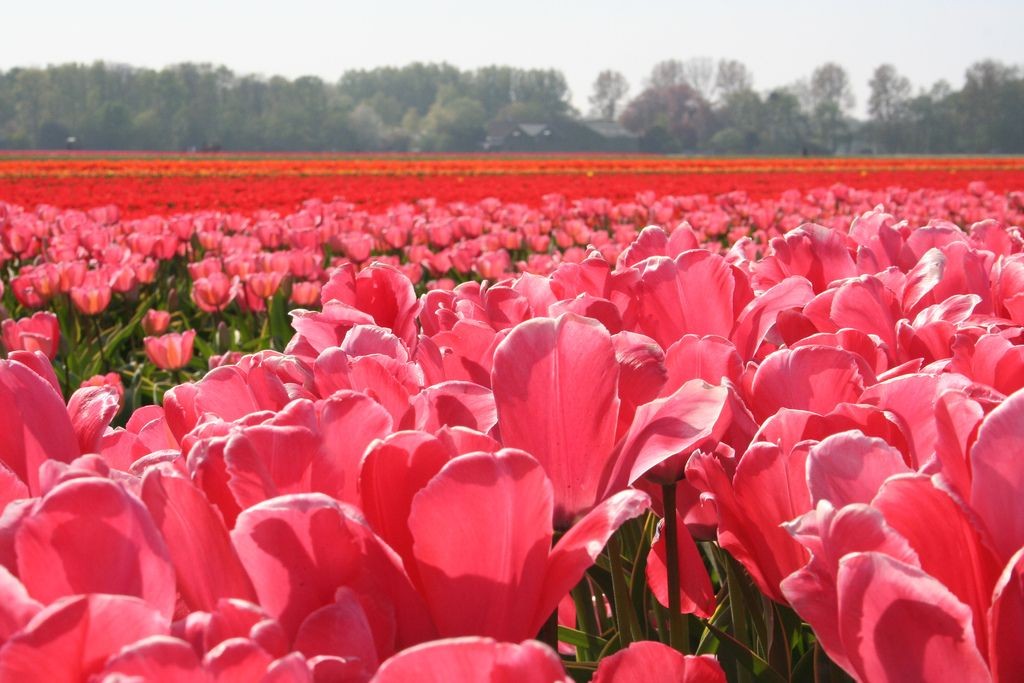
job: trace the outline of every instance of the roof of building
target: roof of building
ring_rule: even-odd
[[[620,123],[610,120],[592,119],[580,121],[581,123],[603,137],[610,138],[634,138],[638,136],[625,128]]]

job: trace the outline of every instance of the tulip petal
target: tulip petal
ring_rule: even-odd
[[[105,593],[137,596],[143,599],[168,618],[173,614],[176,597],[174,572],[165,544],[145,507],[114,482],[96,477],[76,478],[58,485],[46,495],[36,509],[23,519],[16,533],[15,542],[19,574],[32,596],[46,603],[67,595],[90,593]]]
[[[758,349],[775,323],[780,312],[792,308],[800,308],[811,300],[814,295],[810,282],[803,278],[794,276],[785,279],[750,301],[740,313],[730,338],[735,344],[738,352],[744,361],[754,358]]]
[[[1024,651],[1021,647],[1020,637],[1024,630],[1024,546],[1014,554],[1006,566],[995,587],[987,622],[990,639],[989,654],[989,662],[996,681],[1011,681],[1024,670]]]
[[[376,669],[379,663],[372,631],[366,615],[356,596],[346,589],[341,589],[345,592],[342,600],[318,609],[304,620],[295,638],[294,648],[308,658],[324,655],[341,657],[352,663],[361,663],[366,679]]]
[[[70,597],[58,600],[37,614],[24,630],[7,641],[0,651],[0,680],[23,683],[87,680],[89,676],[100,671],[108,657],[116,653],[123,647],[146,637],[165,634],[169,626],[168,619],[152,606],[136,598],[127,596],[94,594]]]
[[[812,504],[825,499],[838,508],[853,503],[870,503],[885,480],[891,476],[910,472],[900,452],[881,439],[867,437],[858,431],[847,431],[831,436],[810,448],[807,464],[807,480]]]
[[[320,419],[320,447],[323,453],[313,461],[312,480],[318,490],[345,502],[354,504],[358,502],[358,478],[363,457],[369,445],[377,439],[384,437],[392,432],[393,419],[386,409],[367,395],[356,392],[346,391],[335,394],[322,404]]]
[[[784,600],[778,586],[782,579],[805,564],[808,553],[780,526],[810,510],[810,500],[806,488],[804,458],[807,454],[797,449],[787,456],[774,444],[758,443],[750,447],[740,461],[731,482],[721,462],[712,454],[696,453],[687,464],[686,477],[698,490],[713,496],[719,518],[718,535],[719,544],[742,563],[763,593],[780,602]]]
[[[838,562],[844,555],[856,552],[880,552],[913,566],[919,566],[919,559],[906,540],[892,529],[877,510],[864,504],[851,504],[837,511],[829,502],[822,501],[812,510],[794,522],[786,525],[792,535],[811,551],[811,562],[785,578],[780,585],[782,593],[793,608],[813,629],[824,650],[835,662],[848,671],[853,671],[840,635],[840,623],[843,617],[839,612],[837,582]]]
[[[413,589],[401,566],[400,559],[365,526],[355,509],[320,493],[283,496],[255,505],[240,514],[231,533],[232,542],[253,584],[261,606],[282,625],[290,637],[296,633],[303,620],[316,609],[333,602],[338,588],[348,586],[361,595],[380,610],[394,614],[397,633],[375,632],[379,651],[384,652],[430,638],[433,630],[422,601]]]
[[[685,655],[662,643],[651,641],[638,641],[623,650],[602,659],[591,683],[725,683],[726,679],[724,672],[715,658],[708,655],[697,656]]]
[[[23,628],[42,608],[42,604],[31,597],[22,583],[4,567],[0,565],[0,642],[6,641],[10,636]]]
[[[597,502],[614,463],[611,459],[619,400],[617,395],[618,367],[609,333],[599,322],[569,314],[556,319],[533,319],[514,328],[495,351],[492,383],[498,414],[499,429],[505,446],[523,449],[535,457],[544,468],[554,488],[556,526],[565,527]]]
[[[724,409],[729,390],[722,386],[714,387],[698,379],[686,383],[669,396],[652,401],[640,407],[617,452],[618,460],[608,488],[609,492],[620,489],[626,482],[633,483],[654,467],[677,454],[687,456],[703,441],[709,437]],[[625,482],[617,473],[627,471]]]
[[[213,611],[221,598],[238,598],[251,601],[256,600],[253,588],[231,544],[223,521],[200,491],[190,482],[168,467],[149,469],[143,479],[141,497],[167,544],[169,553],[176,572],[178,588],[186,604],[193,610]]]
[[[855,355],[841,349],[823,346],[807,346],[791,350],[780,350],[768,356],[757,369],[752,382],[750,407],[756,418],[763,420],[784,408],[805,410],[825,415],[840,403],[857,403],[865,385],[863,373]]]
[[[682,515],[677,512],[677,553],[680,581],[678,586],[680,610],[682,614],[695,614],[704,618],[710,618],[716,606],[716,599],[709,575],[697,546],[687,529]],[[667,608],[670,602],[667,561],[668,553],[664,520],[659,525],[647,559],[646,576],[652,593],[661,605]]]
[[[497,422],[496,408],[492,392],[487,388],[471,382],[450,381],[437,384],[425,389],[414,398],[411,404],[412,422],[411,428],[433,433],[445,426],[453,427],[462,426],[484,433],[489,432]]]
[[[542,592],[552,536],[552,487],[540,465],[529,454],[507,449],[495,454],[470,454],[453,459],[414,497],[408,523],[413,539],[413,551],[418,569],[420,587],[441,636],[482,635],[513,642],[534,636],[534,616]]]
[[[38,495],[40,491],[38,475],[39,466],[48,459],[69,463],[80,454],[79,446],[63,401],[48,382],[26,366],[14,361],[0,361],[0,435],[0,460],[24,481],[32,495]]]
[[[971,451],[970,463],[972,472],[971,495],[971,507],[983,521],[991,543],[1001,559],[1006,560],[1024,545],[1024,470],[1021,457],[1021,445],[1024,441],[1024,390],[1016,392],[987,416],[978,430],[978,436]]]
[[[101,675],[100,681],[106,681],[108,677],[115,680],[137,677],[145,681],[159,681],[163,683],[206,683],[212,680],[208,674],[202,670],[199,659],[191,645],[179,639],[167,636],[154,636],[137,641],[126,647],[109,659]]]
[[[986,612],[990,604],[993,589],[1002,567],[982,541],[967,515],[954,499],[945,492],[935,487],[930,479],[921,475],[903,475],[888,480],[871,504],[883,514],[888,524],[906,540],[919,557],[921,569],[942,583],[978,616],[974,622],[976,640],[980,649],[986,652],[987,645],[984,623],[980,616]]]
[[[627,521],[643,514],[651,505],[649,495],[637,490],[626,490],[613,495],[599,504],[565,533],[551,551],[543,592],[534,621],[534,630],[538,630],[566,594],[580,581],[587,569],[591,567],[613,534]]]
[[[118,393],[111,387],[84,387],[74,392],[68,402],[67,410],[82,453],[94,453],[98,451],[103,433],[120,408]]]
[[[306,493],[313,490],[312,467],[320,445],[319,437],[309,430],[300,427],[269,425],[257,425],[236,433],[229,438],[224,450],[224,459],[229,477],[228,485],[235,499],[243,509],[280,495],[294,493]]]
[[[394,656],[381,666],[370,683],[502,683],[514,681],[518,683],[570,683],[571,679],[565,674],[559,657],[552,649],[536,641],[526,641],[521,644],[498,642],[489,638],[465,637],[434,641],[410,648]]]
[[[422,432],[402,431],[391,435],[370,447],[363,462],[359,483],[360,505],[369,523],[376,533],[400,555],[414,580],[418,575],[413,557],[413,540],[409,528],[409,515],[414,496],[440,471],[450,458],[449,450],[438,438]]]
[[[838,575],[840,633],[853,666],[860,680],[898,682],[913,681],[942,683],[949,680],[951,672],[963,681],[989,681],[989,673],[975,642],[970,609],[956,598],[943,584],[922,571],[880,553],[854,553],[841,559]]]
[[[231,638],[219,644],[205,655],[202,663],[203,667],[212,677],[215,683],[233,683],[237,681],[261,681],[274,658],[253,641],[246,638]]]

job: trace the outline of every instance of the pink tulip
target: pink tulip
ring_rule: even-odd
[[[167,634],[170,625],[168,617],[149,604],[135,597],[95,593],[65,598],[47,606],[22,630],[9,639],[0,652],[0,679],[40,683],[62,680],[85,680],[102,670],[107,659],[133,643],[147,637]]]
[[[713,657],[706,655],[700,656],[684,655],[673,649],[660,643],[651,641],[639,641],[616,653],[601,660],[593,679],[593,683],[724,683],[726,680],[724,672]]]
[[[199,490],[171,468],[166,466],[161,468],[154,467],[148,471],[142,482],[141,497],[161,535],[167,543],[170,558],[178,578],[178,587],[184,601],[191,609],[213,611],[221,598],[255,599],[253,588],[229,540],[228,532],[221,518]],[[217,572],[206,572],[204,567],[211,562],[216,562]]]
[[[159,368],[165,370],[177,370],[187,365],[192,358],[193,350],[193,343],[196,333],[193,329],[182,333],[171,333],[156,337],[145,337],[144,342],[147,356],[151,362]]]
[[[144,600],[168,621],[174,612],[175,594],[174,573],[165,543],[145,507],[134,497],[112,481],[98,477],[81,477],[61,483],[48,492],[18,526],[14,540],[17,551],[18,572],[31,596],[47,604],[61,597],[90,593],[130,595]],[[76,529],[78,533],[69,534],[70,529]]]
[[[155,260],[147,258],[135,264],[134,269],[136,277],[141,284],[150,284],[155,280],[158,264]]]
[[[82,453],[93,453],[100,451],[102,438],[106,429],[119,410],[122,394],[118,392],[117,387],[120,383],[120,377],[116,375],[117,385],[84,386],[73,393],[68,402],[67,411],[73,427]]]
[[[643,412],[637,411],[621,441],[616,439],[616,421],[608,417],[620,414],[620,371],[611,337],[599,322],[567,313],[556,320],[540,318],[522,323],[511,331],[494,353],[492,383],[503,444],[530,452],[543,465],[555,488],[555,524],[562,528],[672,455],[694,448],[710,435],[724,404],[726,390],[693,385],[667,398],[647,404]],[[653,383],[651,395],[656,394],[661,381],[656,374],[637,381]]]
[[[0,361],[0,413],[3,417],[5,438],[0,439],[0,461],[24,484],[31,495],[41,494],[39,469],[46,461],[70,462],[80,454],[78,441],[63,401],[51,383],[24,364],[10,360]]]
[[[370,315],[375,323],[391,330],[411,348],[415,345],[416,332],[415,319],[420,309],[412,283],[396,269],[388,266],[374,265],[356,274],[351,266],[341,268],[335,271],[322,289],[321,296],[324,303],[335,300]]]
[[[290,295],[290,301],[298,306],[309,306],[313,305],[319,300],[321,288],[320,284],[316,282],[305,282],[297,282],[292,285]]]
[[[254,586],[260,604],[293,637],[300,632],[303,622],[318,610],[333,604],[340,588],[350,588],[369,605],[380,605],[365,614],[373,631],[377,656],[385,658],[402,648],[433,638],[435,629],[422,600],[410,583],[396,555],[362,521],[355,510],[321,494],[296,494],[265,501],[242,512],[230,533],[232,544]]]
[[[208,313],[218,312],[224,310],[236,296],[235,283],[226,275],[220,272],[213,272],[205,277],[197,279],[193,284],[192,295],[193,300],[200,309]]]
[[[260,299],[265,300],[274,296],[281,284],[283,277],[280,272],[271,272],[267,273],[254,273],[245,278],[244,283],[247,297],[253,299]]]
[[[563,596],[575,585],[612,534],[625,521],[642,513],[649,503],[646,495],[636,491],[622,492],[594,508],[552,548],[554,498],[551,484],[540,465],[522,451],[504,450],[496,454],[471,454],[452,459],[413,499],[408,525],[413,541],[412,552],[418,575],[418,586],[441,636],[484,635],[511,642],[534,636],[556,607]],[[471,513],[488,505],[488,516]],[[498,498],[508,503],[498,506],[489,504]],[[464,552],[467,542],[475,549],[473,553]]]
[[[237,364],[242,357],[242,353],[235,351],[229,351],[224,354],[210,356],[208,364],[210,370],[225,365]]]
[[[409,683],[416,681],[427,683],[497,683],[513,680],[524,683],[569,683],[572,679],[567,676],[556,653],[547,646],[536,641],[526,641],[520,644],[498,642],[489,638],[465,637],[433,641],[400,652],[385,662],[372,679],[372,683]]]
[[[4,344],[8,352],[22,350],[31,352],[39,351],[46,355],[51,361],[55,359],[58,351],[60,336],[60,330],[58,318],[53,313],[40,311],[27,318],[23,318],[16,321],[10,319],[4,320],[0,327]]]
[[[129,266],[124,266],[113,271],[111,278],[111,287],[113,291],[124,294],[130,292],[137,287],[139,283],[135,271]]]
[[[11,289],[18,303],[28,308],[40,308],[46,305],[48,299],[37,289],[33,278],[27,275],[20,275],[15,277],[11,281]]]
[[[169,325],[171,316],[170,312],[154,309],[150,309],[143,317],[141,323],[145,334],[150,336],[161,335],[166,332]]]
[[[666,348],[685,334],[716,335],[728,338],[736,322],[736,313],[754,298],[743,272],[733,269],[724,258],[702,250],[695,250],[684,253],[673,260],[666,258],[653,258],[643,262],[640,286],[640,325],[644,332],[650,335]]]
[[[111,288],[106,285],[87,285],[79,287],[73,287],[71,290],[71,299],[77,309],[82,313],[86,315],[96,315],[102,312],[109,306],[111,298],[112,292]]]
[[[33,287],[40,297],[45,301],[51,300],[60,290],[60,271],[59,267],[52,263],[46,263],[32,271],[32,283]]]

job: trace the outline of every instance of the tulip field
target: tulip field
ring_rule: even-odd
[[[0,683],[9,681],[394,682],[1020,681],[1024,675],[1024,172],[1024,159],[686,159],[647,157],[6,155],[0,159],[0,604]]]

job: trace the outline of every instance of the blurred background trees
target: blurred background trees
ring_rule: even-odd
[[[571,133],[573,126],[590,125],[604,136],[629,136],[639,151],[707,154],[1024,153],[1024,74],[1019,67],[989,60],[971,65],[959,91],[943,81],[924,87],[913,84],[891,64],[878,65],[869,80],[869,96],[857,118],[849,73],[838,63],[821,64],[799,83],[764,91],[756,90],[752,71],[740,61],[693,57],[656,63],[638,90],[631,91],[625,76],[611,68],[601,71],[594,82],[585,117],[574,109],[565,75],[554,69],[525,69],[498,65],[465,71],[448,64],[415,63],[404,66],[348,71],[334,84],[312,76],[293,79],[236,74],[222,66],[185,63],[157,71],[110,63],[70,64],[0,71],[0,149],[91,149],[317,151],[471,151],[483,149],[494,131],[518,124],[543,124],[583,150],[600,149],[597,137]]]

